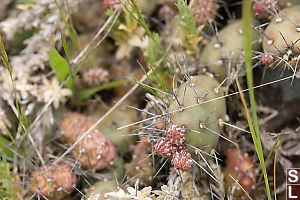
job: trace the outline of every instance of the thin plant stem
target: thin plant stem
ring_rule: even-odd
[[[251,48],[252,30],[251,26],[252,22],[252,0],[243,0],[242,9],[242,22],[244,34],[244,38],[243,42],[244,48],[244,54],[246,69],[246,73],[247,83],[249,91],[249,95],[251,110],[252,114],[253,124],[252,123],[251,118],[249,114],[247,114],[248,122],[250,129],[253,140],[259,160],[263,171],[268,200],[272,200],[271,196],[266,169],[263,153],[260,137],[256,107],[253,85],[252,57]],[[245,110],[247,107],[244,102]]]

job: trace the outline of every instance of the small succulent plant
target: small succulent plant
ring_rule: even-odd
[[[93,195],[97,195],[98,199],[105,199],[105,193],[112,192],[116,192],[118,187],[118,186],[115,180],[104,180],[95,184],[88,189],[85,194],[86,194],[87,198],[89,198],[93,196]]]
[[[271,15],[272,12],[276,12],[278,8],[278,1],[276,0],[259,0],[255,2],[254,1],[253,7],[253,11],[254,15],[258,18],[266,18]]]
[[[224,179],[225,187],[228,189],[233,187],[235,183],[235,180],[237,180],[239,184],[245,191],[249,193],[254,187],[256,182],[256,175],[254,166],[252,161],[247,154],[240,152],[240,150],[236,148],[230,148],[225,151],[225,154],[227,157],[226,169],[224,171],[224,175],[225,175]],[[236,189],[234,192],[234,196],[239,197],[245,194],[243,190],[237,185]]]
[[[54,166],[50,166],[44,167],[41,169],[37,170],[32,173],[32,178],[30,184],[30,190],[33,194],[37,191],[38,191],[44,196],[50,199],[57,200],[63,199],[64,197],[73,191],[77,183],[77,179],[73,172],[71,167],[69,165],[65,164],[57,164]]]
[[[96,170],[100,170],[110,165],[111,161],[113,161],[114,158],[116,154],[116,149],[109,138],[99,131],[95,130],[90,133],[77,144],[74,149],[72,154],[74,158],[80,162],[84,167],[91,168]]]
[[[82,165],[88,168],[92,168],[96,170],[99,170],[107,167],[114,158],[116,154],[116,148],[108,137],[99,131],[95,128],[76,145],[74,149],[72,154],[75,159],[79,161]],[[60,132],[63,134],[60,140],[69,144],[73,143],[94,125],[95,121],[82,114],[77,113],[73,112],[65,117],[61,121]]]
[[[215,18],[217,11],[219,7],[217,1],[215,0],[195,0],[192,6],[193,11],[194,9],[194,14],[197,20],[197,23],[200,24],[207,24],[215,20]]]
[[[62,136],[60,138],[61,141],[65,143],[70,144],[74,143],[79,136],[83,133],[87,131],[95,122],[94,120],[90,119],[84,115],[79,113],[73,112],[67,115],[61,120],[59,132],[60,132]]]

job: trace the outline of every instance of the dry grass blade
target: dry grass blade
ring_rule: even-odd
[[[252,200],[252,199],[248,192],[239,184],[237,180],[233,178],[230,174],[228,174],[230,178],[232,178],[235,182],[244,192],[250,200]]]

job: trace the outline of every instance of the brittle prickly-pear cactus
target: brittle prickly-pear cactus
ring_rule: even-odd
[[[186,143],[195,147],[201,148],[205,147],[208,152],[217,146],[219,136],[214,133],[221,133],[221,128],[218,124],[218,119],[224,119],[226,115],[226,106],[225,99],[223,98],[216,100],[212,100],[222,96],[223,92],[218,88],[220,83],[210,76],[202,75],[191,77],[191,83],[188,81],[186,82],[187,86],[186,87],[183,85],[178,92],[177,99],[181,105],[175,100],[170,104],[169,111],[171,114],[173,124],[175,124],[186,129],[185,138],[185,143]],[[197,105],[191,108],[184,108],[193,105]],[[209,100],[211,102],[204,103]],[[175,110],[179,110],[175,112]]]
[[[134,180],[138,179],[139,179],[141,184],[150,184],[152,180],[152,178],[155,172],[155,170],[152,163],[152,157],[148,157],[148,156],[151,151],[151,144],[149,143],[145,140],[141,141],[142,142],[137,143],[135,150],[134,150],[132,159],[130,163],[126,164],[127,174],[129,178],[135,177],[134,178],[134,179],[131,183],[135,183],[135,181]]]
[[[225,175],[224,180],[225,186],[228,191],[228,188],[232,188],[235,182],[236,179],[241,186],[242,186],[245,191],[249,192],[254,188],[256,181],[256,175],[252,160],[249,158],[247,154],[240,152],[240,150],[236,148],[231,148],[227,150],[226,149],[225,154],[227,157],[226,170],[225,168],[224,175]],[[244,191],[238,186],[234,192],[234,196],[239,197],[243,195],[244,195]]]
[[[49,167],[48,165],[47,170],[45,167],[40,170],[37,170],[33,172],[31,181],[30,182],[30,190],[33,194],[34,193],[39,190],[41,194],[49,199],[53,199],[58,200],[62,199],[67,195],[72,192],[77,183],[77,179],[73,172],[71,167],[69,165],[65,164],[56,164],[56,165]]]
[[[63,118],[61,121],[59,132],[60,132],[62,136],[60,138],[61,141],[66,143],[71,144],[75,142],[78,137],[89,129],[95,122],[94,120],[90,119],[86,116],[82,114],[74,112],[72,112]]]
[[[92,186],[86,191],[86,195],[87,199],[93,196],[93,195],[98,197],[99,200],[101,199],[105,199],[105,193],[112,192],[116,192],[118,187],[117,182],[114,180],[104,180],[97,183]]]
[[[121,105],[106,118],[103,121],[98,127],[100,131],[104,133],[105,135],[111,139],[112,143],[116,145],[119,149],[128,149],[129,146],[134,144],[137,140],[137,136],[131,135],[134,133],[133,132],[132,128],[126,128],[119,130],[117,130],[117,128],[130,124],[136,121],[137,121],[137,116],[135,110],[131,108],[129,108],[123,105]]]
[[[284,6],[289,7],[295,5],[300,5],[300,1],[298,0],[278,0],[281,5]]]
[[[223,81],[226,77],[231,68],[240,63],[244,60],[240,58],[243,56],[243,39],[242,20],[236,20],[229,24],[225,27],[219,31],[218,36],[213,38],[206,46],[201,54],[200,58],[200,62],[208,67],[208,70],[216,75],[216,77],[219,81]],[[252,32],[253,41],[259,38],[259,33],[255,31]],[[257,50],[259,46],[258,43],[252,46],[254,50]]]
[[[286,64],[286,62],[292,63],[297,61],[300,50],[300,42],[298,42],[300,35],[300,6],[292,6],[292,7],[284,9],[275,17],[272,20],[265,30],[265,36],[263,39],[263,49],[265,53],[269,53],[281,58],[282,59],[281,63]]]
[[[114,145],[112,143],[109,138],[99,131],[95,130],[94,130],[81,140],[75,147],[72,154],[74,158],[80,162],[83,166],[97,170],[100,170],[108,166],[109,166],[110,162],[113,161],[114,158],[116,154],[116,149]]]

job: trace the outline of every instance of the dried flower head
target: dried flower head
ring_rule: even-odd
[[[65,97],[68,97],[72,95],[72,91],[66,88],[60,88],[60,85],[56,77],[53,77],[50,81],[45,77],[43,76],[43,84],[44,85],[40,86],[38,98],[38,101],[41,101],[45,103],[48,103],[55,94],[56,96],[53,101],[53,104],[54,108],[58,108],[60,102],[64,103],[68,99]]]
[[[147,187],[146,187],[139,191],[139,190],[132,187],[128,187],[127,190],[131,196],[131,199],[146,200],[152,200],[153,195],[151,195],[152,188],[153,187],[149,186]]]
[[[178,199],[180,192],[176,186],[172,184],[170,185],[163,185],[161,186],[161,190],[154,190],[153,193],[157,195],[158,195],[157,200],[178,200],[179,198]]]

